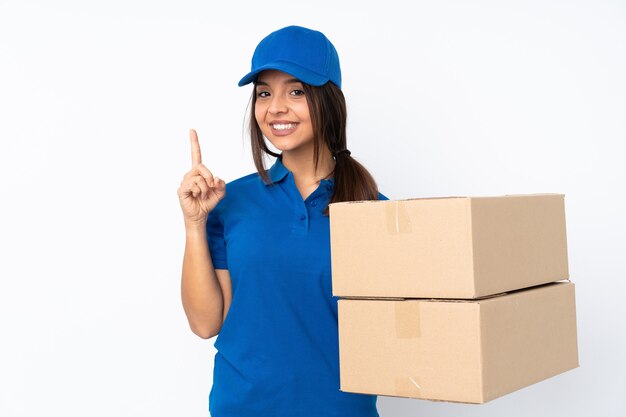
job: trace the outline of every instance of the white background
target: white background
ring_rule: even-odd
[[[626,151],[626,7],[625,1],[405,1],[364,2],[128,1],[0,1],[0,333],[0,416],[207,416],[215,339],[202,340],[189,331],[180,300],[180,275],[185,233],[176,188],[191,165],[188,128],[198,129],[205,164],[227,182],[254,171],[243,123],[251,87],[239,88],[235,84],[248,70],[253,49],[265,34],[291,23],[324,31],[339,50],[349,111],[349,149],[377,178],[381,191],[390,198],[554,192],[565,193],[571,280],[576,283],[580,359],[581,367],[480,406],[379,397],[380,416],[626,416],[625,268],[624,264]]]

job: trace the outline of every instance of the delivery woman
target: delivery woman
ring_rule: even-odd
[[[328,203],[343,201],[386,199],[367,170],[351,156],[346,144],[346,105],[341,89],[341,74],[338,56],[334,46],[321,32],[297,26],[289,26],[271,33],[259,43],[253,55],[251,71],[240,80],[240,87],[253,82],[250,128],[252,152],[257,172],[226,183],[202,164],[200,148],[195,131],[191,131],[192,169],[185,174],[178,191],[186,229],[186,243],[182,272],[182,301],[192,332],[205,339],[216,336],[213,384],[209,397],[211,417],[319,417],[377,417],[376,396],[339,391],[337,299],[332,297]],[[264,168],[264,154],[277,158],[269,169]],[[267,139],[280,153],[268,149]]]

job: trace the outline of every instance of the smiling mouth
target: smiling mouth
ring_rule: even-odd
[[[295,123],[280,123],[276,124],[270,124],[270,126],[274,129],[278,131],[281,131],[293,129],[297,126],[296,125]]]

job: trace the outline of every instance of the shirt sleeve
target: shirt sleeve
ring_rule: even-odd
[[[227,261],[226,244],[224,237],[224,227],[223,222],[220,216],[219,210],[215,209],[208,213],[206,228],[208,245],[214,268],[217,269],[228,269]]]
[[[379,192],[378,195],[378,199],[381,200],[389,200],[389,198],[384,195],[383,194]]]

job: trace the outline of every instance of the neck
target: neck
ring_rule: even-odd
[[[282,163],[287,169],[293,173],[296,183],[307,184],[317,184],[322,179],[330,177],[335,166],[335,162],[330,151],[324,147],[321,151],[317,172],[315,169],[315,161],[313,157],[313,149],[307,152],[285,151],[282,152]]]

